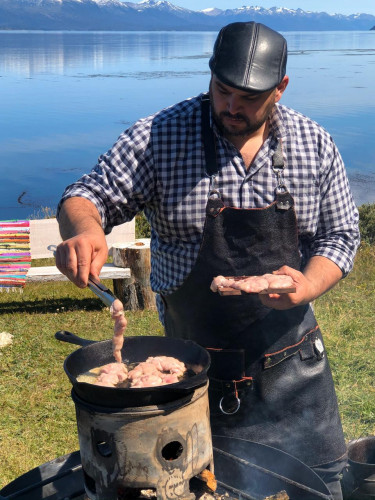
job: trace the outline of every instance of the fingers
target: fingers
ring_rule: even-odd
[[[279,310],[286,310],[297,306],[306,304],[309,302],[310,292],[310,284],[302,272],[288,266],[283,266],[272,273],[278,275],[289,275],[293,280],[296,290],[294,293],[276,294],[261,295],[260,297],[262,304],[268,307]]]
[[[291,296],[294,294],[266,294],[262,295],[258,295],[263,305],[270,308],[278,310],[284,310],[292,308],[296,306],[295,299],[291,300]]]
[[[94,253],[91,263],[89,273],[97,279],[99,279],[100,272],[108,257],[108,250],[106,245],[105,247],[103,247],[99,250],[95,252]]]
[[[76,236],[63,242],[57,247],[56,254],[56,265],[60,271],[64,274],[75,284],[82,289],[87,286],[89,274],[92,274],[95,278],[99,277],[100,271],[107,259],[107,247],[102,245],[99,249],[94,248],[95,243],[89,239],[82,236]]]
[[[299,271],[295,269],[285,265],[280,268],[272,273],[272,274],[281,275],[287,275],[298,281],[298,277],[299,279],[302,275],[303,274]]]
[[[84,248],[81,246],[76,247],[75,243],[68,240],[62,243],[57,247],[56,254],[56,265],[60,271],[68,277],[70,281],[76,284],[78,287],[83,288],[87,285],[87,281],[90,268],[90,258],[91,250]]]

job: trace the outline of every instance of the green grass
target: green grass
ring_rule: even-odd
[[[359,437],[364,435],[375,434],[375,253],[375,247],[363,246],[358,252],[354,269],[350,275],[316,303],[316,315],[324,335],[336,387],[345,433],[348,439]]]
[[[21,474],[45,462],[78,449],[74,404],[70,397],[71,386],[63,370],[64,359],[78,347],[55,340],[54,333],[61,329],[68,330],[83,337],[96,340],[109,339],[112,334],[113,325],[108,312],[89,290],[80,290],[70,283],[52,283],[48,284],[27,285],[23,293],[0,293],[0,332],[5,331],[14,335],[13,344],[0,350],[0,488]],[[363,246],[358,254],[353,272],[335,288],[315,302],[315,311],[323,333],[335,381],[346,438],[350,439],[375,432],[375,247]],[[156,312],[146,311],[128,312],[128,335],[163,335]]]

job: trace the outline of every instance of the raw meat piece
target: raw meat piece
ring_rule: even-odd
[[[155,365],[159,371],[164,372],[168,372],[172,374],[176,374],[181,377],[186,370],[185,364],[177,359],[172,357],[164,356],[158,356],[156,357],[149,357],[145,362]]]
[[[107,387],[115,387],[119,382],[118,378],[116,374],[103,374],[99,376],[95,382],[95,385]]]
[[[269,288],[278,289],[294,287],[293,279],[290,276],[286,275],[269,274],[265,274],[264,276],[267,280],[269,284]]]
[[[218,275],[220,276],[215,277],[212,282],[210,288],[213,292],[217,292],[219,287],[230,287],[234,285],[235,281],[234,279],[230,278],[225,278],[224,276]]]
[[[269,282],[265,276],[251,276],[247,278],[236,281],[234,281],[233,288],[238,289],[247,293],[259,293],[269,288]]]
[[[115,386],[120,383],[125,381],[128,376],[128,372],[125,364],[116,362],[105,365],[100,368],[99,375],[95,382],[95,385],[98,385],[110,387]]]
[[[139,378],[140,378],[145,375],[149,375],[153,374],[158,373],[158,371],[157,367],[153,364],[146,362],[141,362],[132,370],[128,372],[128,376],[129,380],[134,381]]]
[[[145,387],[152,387],[161,385],[165,385],[178,382],[180,377],[186,372],[185,364],[175,358],[166,356],[157,356],[155,357],[150,357],[144,362],[139,363],[135,368],[128,373],[128,378],[130,382],[130,387],[134,388]]]
[[[112,319],[115,321],[114,328],[114,335],[112,340],[113,346],[113,354],[115,359],[118,363],[122,363],[121,351],[123,344],[124,339],[123,335],[127,325],[127,321],[124,315],[124,310],[123,305],[119,299],[116,299],[111,306],[110,311]]]
[[[287,275],[265,274],[261,276],[249,276],[233,277],[227,278],[220,275],[214,278],[210,286],[211,290],[215,292],[220,292],[223,290],[227,291],[231,289],[234,291],[237,290],[240,292],[251,293],[272,293],[273,289],[277,293],[282,293],[284,290],[290,292],[295,290],[295,285],[292,278]]]
[[[155,374],[149,374],[151,375],[146,375],[139,377],[141,378],[136,379],[131,383],[131,387],[133,388],[137,388],[152,387],[163,385],[163,381],[161,377]]]
[[[165,385],[179,382],[179,379],[177,374],[162,374],[162,379],[163,385]]]

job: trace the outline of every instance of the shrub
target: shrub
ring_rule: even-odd
[[[358,209],[359,213],[359,225],[361,234],[361,238],[363,242],[370,244],[375,244],[375,203],[369,203],[361,205]]]
[[[151,236],[151,230],[150,225],[145,216],[143,212],[141,212],[136,215],[135,220],[135,234],[136,238],[150,238]]]
[[[56,208],[46,207],[41,206],[28,217],[29,220],[46,219],[55,218],[57,209]]]

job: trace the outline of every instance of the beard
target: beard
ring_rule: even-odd
[[[214,101],[210,87],[209,93],[212,112],[213,119],[220,132],[226,137],[246,137],[251,135],[262,127],[270,115],[275,104],[275,100],[274,98],[269,102],[262,115],[256,120],[252,120],[240,113],[232,114],[226,110],[219,113],[216,112]],[[225,117],[238,120],[243,123],[243,128],[226,126],[224,122]]]

